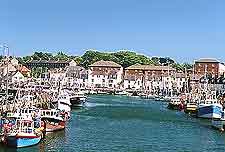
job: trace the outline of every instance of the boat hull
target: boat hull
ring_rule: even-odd
[[[179,105],[177,104],[169,103],[167,107],[168,109],[173,110],[179,110]]]
[[[216,129],[221,130],[225,128],[225,120],[215,119],[213,120],[212,121],[212,127]]]
[[[222,106],[218,104],[213,104],[211,105],[199,105],[198,109],[197,110],[197,116],[200,118],[205,118],[210,119],[214,118],[217,119],[221,118]]]
[[[78,97],[76,98],[71,98],[70,100],[72,107],[83,107],[86,99],[83,97]]]
[[[46,132],[53,132],[63,130],[65,129],[65,125],[55,125],[47,124],[46,127]]]
[[[7,146],[19,148],[32,146],[37,144],[41,141],[42,137],[40,136],[7,136],[5,140],[5,142]]]
[[[192,114],[196,116],[197,112],[197,105],[195,105],[187,104],[185,107],[185,108],[184,112],[190,114]]]

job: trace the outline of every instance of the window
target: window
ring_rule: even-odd
[[[97,78],[101,77],[99,76],[101,75],[97,75]]]
[[[109,84],[109,87],[112,87],[112,84]]]
[[[113,80],[109,80],[109,83],[113,83]]]
[[[138,81],[138,85],[140,85],[140,81]]]
[[[130,80],[128,82],[130,85]]]
[[[94,79],[92,79],[92,82],[94,82]]]
[[[102,82],[105,82],[105,79],[102,79]]]

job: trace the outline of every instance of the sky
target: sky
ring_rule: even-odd
[[[179,62],[192,62],[196,59],[210,57],[225,61],[225,0],[38,0],[34,1],[28,0],[0,0],[0,44],[7,44],[10,49],[10,54],[17,56],[31,55],[35,51],[48,51],[54,53],[60,50],[72,55],[83,55],[87,49],[94,49],[102,51],[114,51],[126,49],[134,51],[151,57],[155,56],[170,57]]]

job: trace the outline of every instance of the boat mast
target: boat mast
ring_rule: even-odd
[[[170,77],[170,72],[169,61],[167,59],[168,71],[168,83],[169,85]],[[169,93],[169,87],[168,85],[167,96]]]
[[[9,66],[8,67],[9,63],[9,50],[8,46],[5,46],[6,52],[7,50],[6,55],[7,68],[6,81],[6,103],[8,99],[8,84],[9,84],[8,80]]]

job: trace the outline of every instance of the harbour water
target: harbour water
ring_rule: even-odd
[[[67,125],[66,130],[52,134],[48,134],[46,138],[38,145],[27,148],[17,149],[17,151],[25,152],[64,151],[68,152],[71,151],[100,152],[98,151],[108,152],[119,151],[123,152],[127,151],[132,152],[140,152],[144,151],[153,152],[157,151],[170,152],[178,151],[193,152],[214,152],[225,152],[225,134],[211,128],[210,121],[193,118],[181,112],[168,110],[167,107],[167,103],[152,101],[133,97],[113,96],[92,96],[87,98],[87,108],[72,110],[72,116]],[[2,147],[1,145],[0,151],[12,151],[12,149]]]

